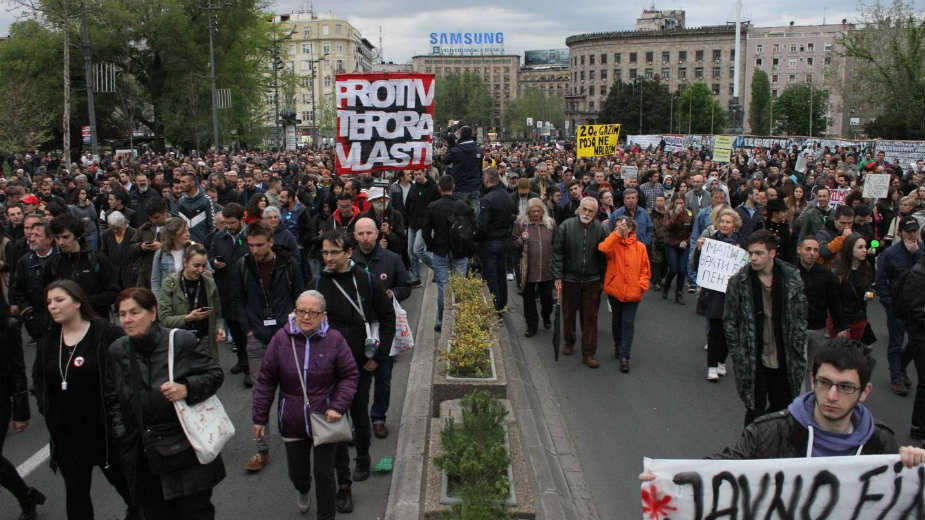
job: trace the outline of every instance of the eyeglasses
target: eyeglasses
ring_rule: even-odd
[[[343,253],[345,251],[342,249],[338,250],[322,250],[321,253],[322,256],[331,256]]]
[[[836,383],[825,378],[821,377],[815,377],[815,386],[824,392],[828,392],[834,385],[840,394],[847,396],[855,395],[860,389],[860,387],[849,383]]]
[[[316,318],[321,317],[325,313],[322,311],[318,311],[302,309],[295,309],[295,314],[300,317],[305,317]]]

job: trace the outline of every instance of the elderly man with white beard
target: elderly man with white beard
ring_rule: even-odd
[[[601,295],[603,274],[606,267],[606,259],[598,250],[598,244],[606,238],[608,233],[597,218],[598,204],[595,198],[586,197],[581,200],[575,217],[568,218],[556,230],[554,239],[551,266],[555,287],[562,306],[564,323],[562,355],[571,355],[576,341],[575,314],[579,312],[581,319],[581,346],[583,361],[589,368],[597,368],[599,364],[595,357],[597,346],[597,318]]]

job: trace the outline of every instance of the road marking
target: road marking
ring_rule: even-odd
[[[21,477],[26,477],[50,457],[50,445],[46,444],[44,447],[27,459],[27,460],[17,467],[17,470]]]

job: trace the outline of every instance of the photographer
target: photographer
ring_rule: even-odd
[[[482,183],[481,174],[481,163],[483,155],[483,149],[474,141],[472,128],[464,125],[459,131],[459,141],[450,147],[443,161],[447,164],[447,173],[453,176],[455,183],[455,193],[458,197],[471,206],[477,215],[479,210],[479,196]]]

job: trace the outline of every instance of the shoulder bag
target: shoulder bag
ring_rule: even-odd
[[[340,419],[334,422],[328,422],[324,413],[312,411],[308,397],[303,370],[308,373],[310,350],[308,339],[306,337],[306,343],[304,367],[300,367],[294,340],[291,336],[290,339],[291,347],[304,399],[303,412],[309,414],[310,432],[312,436],[314,446],[351,441],[353,437],[352,430],[352,423],[348,412]]]

